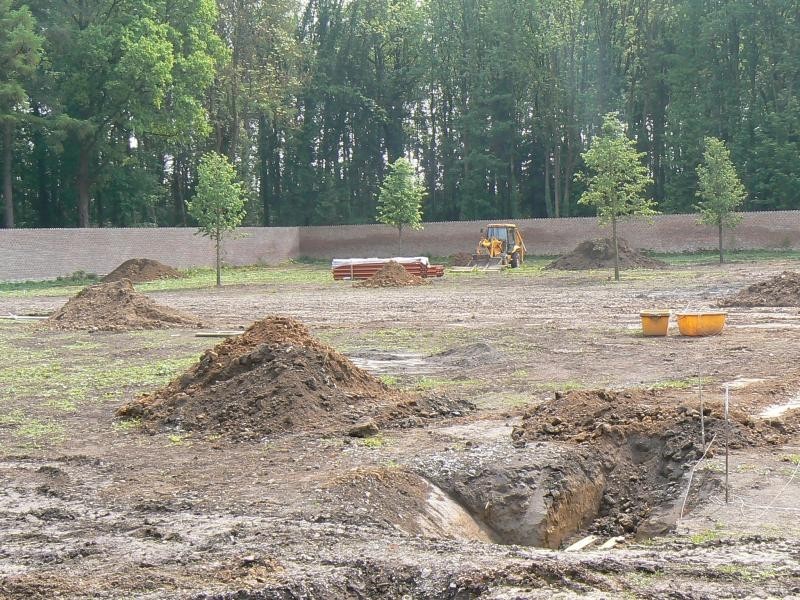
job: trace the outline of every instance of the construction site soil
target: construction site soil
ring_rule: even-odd
[[[430,284],[428,280],[410,273],[400,264],[395,261],[388,261],[382,268],[369,278],[355,283],[354,285],[359,287],[378,288],[395,287],[418,286]]]
[[[115,282],[123,279],[127,279],[134,283],[138,283],[151,281],[168,278],[177,278],[181,277],[181,273],[175,269],[158,261],[144,258],[134,258],[124,262],[101,280],[104,282]]]
[[[791,260],[694,266],[642,272],[613,284],[602,273],[474,273],[447,277],[436,285],[405,289],[361,290],[346,282],[274,284],[157,292],[159,304],[195,313],[213,328],[247,330],[208,349],[208,339],[180,329],[122,333],[51,331],[23,321],[0,323],[0,598],[226,599],[351,598],[783,598],[800,597],[800,529],[797,519],[800,490],[800,311],[792,308],[731,308],[721,336],[643,338],[639,311],[710,307],[750,284],[797,267]],[[66,298],[27,295],[0,297],[0,312],[18,314],[56,310]],[[725,438],[730,439],[729,502],[725,499]],[[724,388],[730,389],[730,432],[722,419]],[[581,550],[565,550],[580,539],[588,544]]]
[[[736,294],[722,300],[719,305],[725,307],[731,306],[750,307],[764,306],[769,307],[800,307],[800,273],[789,271],[785,271],[764,281],[750,285]]]
[[[435,405],[434,415],[462,414],[471,407],[467,402],[435,401],[390,389],[382,382],[358,367],[332,348],[314,339],[303,324],[288,317],[268,317],[253,324],[240,336],[229,338],[203,354],[199,361],[186,372],[158,391],[143,396],[121,407],[117,412],[119,417],[141,419],[147,430],[165,429],[227,435],[237,439],[261,439],[271,435],[294,431],[345,432],[364,419],[371,419],[379,427],[416,416],[428,416]]]
[[[574,270],[583,270],[604,269],[614,266],[614,243],[613,238],[599,238],[582,242],[571,252],[546,265],[545,269]],[[652,269],[664,268],[668,266],[665,262],[650,257],[635,249],[623,238],[618,238],[617,243],[619,269],[641,268]]]
[[[192,328],[202,327],[203,323],[195,317],[172,308],[160,305],[145,295],[136,291],[129,280],[124,279],[116,282],[102,283],[86,287],[54,313],[41,325],[45,328],[66,331],[122,331],[175,328],[183,327]]]

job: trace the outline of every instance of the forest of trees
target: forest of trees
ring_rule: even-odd
[[[191,225],[185,203],[194,195],[200,158],[207,150],[222,153],[234,163],[247,194],[247,225],[300,225],[375,222],[378,192],[389,164],[406,155],[419,170],[425,188],[424,213],[426,221],[595,214],[591,208],[577,203],[583,189],[574,176],[585,169],[580,158],[608,111],[618,111],[645,160],[653,183],[648,192],[663,212],[690,212],[696,201],[697,173],[706,135],[724,140],[747,191],[745,210],[800,209],[800,2],[796,0],[54,0],[0,1],[0,141],[6,226],[33,227]]]

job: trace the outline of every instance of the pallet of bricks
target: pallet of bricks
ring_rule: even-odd
[[[396,257],[392,258],[363,258],[333,259],[331,269],[334,280],[364,280],[373,276],[386,264],[391,261],[397,262],[405,268],[408,273],[424,278],[441,277],[445,274],[443,265],[430,265],[427,257]]]

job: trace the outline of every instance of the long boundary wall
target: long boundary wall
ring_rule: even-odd
[[[95,229],[28,229],[0,230],[0,281],[47,279],[70,274],[78,270],[105,275],[129,258],[150,258],[177,268],[183,268],[213,265],[215,258],[214,245],[208,238],[197,235],[194,228],[134,228],[128,229],[99,228]],[[240,228],[235,239],[227,240],[224,245],[224,259],[227,264],[239,265],[280,263],[300,255],[298,229],[294,227],[281,228]]]
[[[151,258],[179,268],[213,265],[213,246],[209,239],[196,235],[193,228],[109,229],[30,229],[0,230],[0,281],[52,278],[81,270],[105,275],[128,258]],[[422,231],[404,231],[402,246],[398,243],[397,230],[381,225],[330,226],[326,227],[241,228],[239,238],[226,241],[225,262],[232,265],[276,264],[302,256],[315,258],[392,256],[397,254],[445,256],[459,252],[471,252],[486,221],[427,223]],[[663,252],[678,252],[716,248],[718,233],[712,228],[698,224],[696,215],[661,215],[649,221],[639,219],[621,222],[620,232],[633,246]],[[725,234],[725,246],[732,249],[800,249],[800,211],[745,213],[743,221],[736,229]],[[608,235],[607,229],[599,228],[595,218],[517,220],[530,253],[554,255],[569,251],[583,240]]]
[[[398,242],[398,234],[396,229],[381,225],[309,227],[300,229],[300,250],[303,255],[316,258],[387,256],[400,254],[415,255],[447,256],[459,252],[472,252],[477,243],[480,230],[488,221],[428,223],[421,231],[403,231],[402,247]],[[618,231],[633,247],[663,252],[681,252],[716,248],[718,244],[718,232],[713,228],[698,224],[696,215],[660,215],[651,220],[633,219],[620,222]],[[744,213],[742,223],[734,230],[725,232],[724,246],[733,249],[800,249],[800,211]],[[556,255],[571,251],[580,241],[609,235],[608,228],[599,228],[596,217],[582,218],[513,220],[521,229],[529,254]]]

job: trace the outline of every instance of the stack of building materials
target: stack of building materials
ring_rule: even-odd
[[[331,268],[334,280],[364,280],[374,276],[387,262],[394,261],[402,265],[410,274],[425,278],[444,276],[444,267],[440,265],[430,265],[427,257],[395,257],[393,258],[363,258],[333,259]]]

